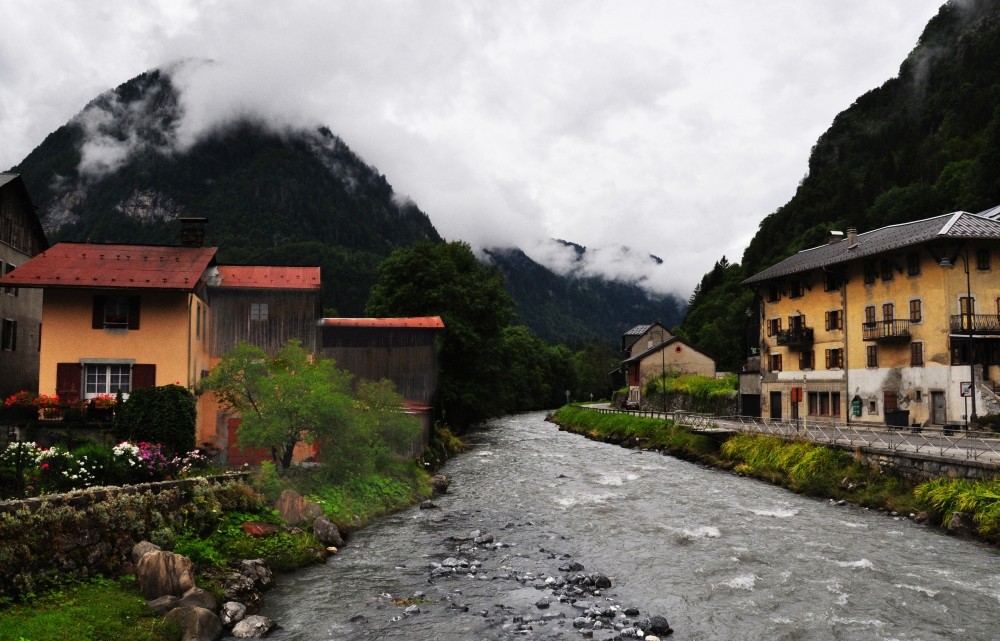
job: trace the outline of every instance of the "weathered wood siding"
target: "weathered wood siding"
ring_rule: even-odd
[[[303,348],[311,352],[316,348],[316,326],[320,313],[318,291],[307,292],[291,290],[255,290],[212,288],[210,292],[210,354],[214,357],[221,357],[241,342],[246,342],[259,347],[269,354],[274,354],[290,340],[295,339],[301,341]],[[251,305],[267,303],[267,320],[251,320]]]
[[[436,343],[437,331],[429,329],[325,326],[321,328],[321,352],[324,357],[334,359],[338,368],[349,371],[358,379],[378,380],[389,379],[394,383],[398,393],[408,400],[431,404],[436,389],[438,367]]]

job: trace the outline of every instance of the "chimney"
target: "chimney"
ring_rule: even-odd
[[[858,245],[858,235],[856,227],[850,227],[847,231],[848,249],[852,249]]]
[[[844,239],[844,233],[840,231],[834,231],[830,230],[830,236],[828,240],[828,244],[832,245],[838,243]]]
[[[199,247],[203,246],[204,240],[204,227],[208,220],[203,217],[180,217],[181,229],[181,246],[186,247]]]

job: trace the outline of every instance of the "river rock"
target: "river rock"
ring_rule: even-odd
[[[162,616],[178,606],[180,599],[179,597],[172,595],[166,595],[150,601],[148,601],[147,606],[151,611],[158,615]]]
[[[251,615],[236,624],[231,631],[232,636],[236,638],[262,638],[268,634],[276,625],[274,621],[266,617],[259,615]]]
[[[313,535],[325,545],[339,548],[344,546],[344,542],[337,526],[333,523],[325,516],[319,516],[313,523]]]
[[[199,607],[213,611],[217,610],[217,601],[214,595],[201,588],[193,587],[185,593],[180,599],[178,605],[180,607]]]
[[[665,617],[656,615],[649,618],[643,626],[643,629],[654,634],[654,635],[665,636],[673,633],[673,631]]]
[[[221,636],[223,629],[220,619],[212,611],[197,607],[179,607],[172,610],[164,617],[165,621],[171,622],[178,626],[182,632],[181,641],[214,641]]]
[[[192,562],[184,556],[160,550],[145,553],[137,564],[137,575],[140,589],[144,597],[149,601],[168,595],[180,596],[195,586],[192,568]]]
[[[282,520],[291,525],[296,526],[310,523],[323,514],[322,509],[318,504],[309,501],[293,490],[284,490],[275,505],[275,509],[279,510]]]
[[[246,618],[247,614],[247,609],[244,604],[234,601],[229,601],[224,603],[220,612],[220,619],[224,626],[228,627],[232,626]]]
[[[148,552],[156,551],[160,551],[163,549],[147,540],[143,540],[133,546],[131,552],[132,564],[138,564],[139,560]]]
[[[226,600],[238,602],[245,605],[249,612],[254,612],[261,606],[263,599],[261,591],[255,587],[253,579],[235,571],[228,571],[221,578],[221,582]]]
[[[974,530],[974,523],[971,515],[964,512],[954,512],[951,517],[947,525],[947,532],[950,534],[964,537],[971,536]]]
[[[447,493],[450,483],[450,479],[446,476],[442,474],[436,474],[430,479],[430,484],[435,493],[443,494]]]
[[[275,584],[272,572],[263,559],[245,559],[240,561],[238,569],[241,575],[245,576],[253,581],[254,587],[259,590],[267,590],[274,587]]]

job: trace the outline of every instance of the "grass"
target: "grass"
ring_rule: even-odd
[[[0,639],[15,641],[63,641],[67,639],[79,641],[175,641],[181,637],[179,630],[148,610],[146,603],[133,580],[112,581],[105,579],[97,579],[86,582],[66,584],[41,596],[35,597],[24,603],[8,607],[0,613]]]
[[[977,481],[965,479],[940,478],[920,484],[916,489],[915,493],[918,503],[943,526],[947,524],[955,512],[963,512],[971,515],[976,526],[978,535],[991,543],[1000,544],[1000,478]]]

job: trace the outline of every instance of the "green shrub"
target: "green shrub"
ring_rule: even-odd
[[[128,400],[121,405],[116,418],[116,434],[118,438],[138,442],[160,443],[173,453],[187,453],[195,448],[196,420],[196,399],[190,391],[179,385],[166,385],[152,388],[140,388],[132,391]]]

